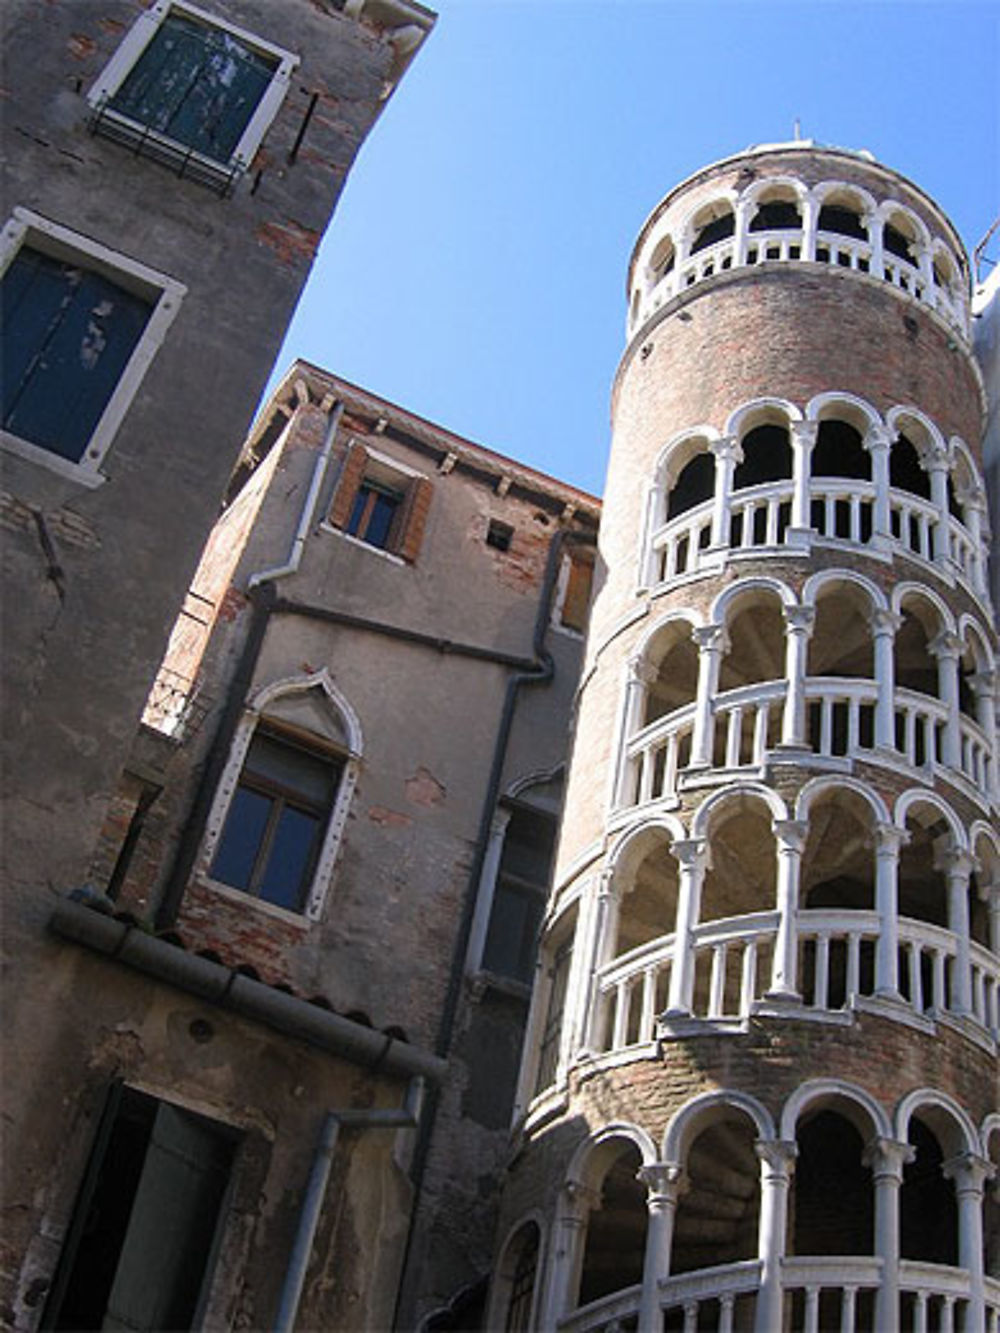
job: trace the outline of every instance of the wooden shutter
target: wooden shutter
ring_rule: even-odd
[[[368,454],[363,445],[352,443],[349,448],[343,464],[340,480],[331,508],[329,518],[332,525],[339,528],[346,527],[367,466]]]
[[[581,632],[585,627],[590,597],[594,566],[591,559],[581,556],[572,556],[570,560],[570,567],[567,580],[561,615],[561,622],[564,626]]]
[[[405,560],[413,562],[419,553],[433,492],[433,483],[425,478],[418,478],[411,483],[404,499],[399,518],[399,535],[392,548]]]

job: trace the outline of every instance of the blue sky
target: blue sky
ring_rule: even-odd
[[[926,189],[948,212],[971,250],[1000,211],[1000,0],[789,1],[717,0],[438,0],[439,22],[362,148],[277,364],[280,371],[299,355],[465,436],[594,492],[602,488],[609,436],[609,387],[623,346],[625,272],[632,243],[647,213],[672,185],[704,164],[757,143],[791,139],[797,117],[804,138],[870,151]]]

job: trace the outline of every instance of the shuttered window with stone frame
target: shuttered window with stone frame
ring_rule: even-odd
[[[355,442],[349,446],[329,515],[331,525],[372,547],[386,551],[412,563],[417,558],[422,542],[434,486],[428,479],[412,472]]]

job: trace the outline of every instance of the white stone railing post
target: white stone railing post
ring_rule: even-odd
[[[885,278],[883,235],[883,224],[881,218],[875,213],[869,213],[861,219],[867,231],[871,250],[870,271],[873,275],[881,278]]]
[[[625,695],[622,711],[622,738],[618,750],[618,770],[615,777],[614,789],[616,806],[628,805],[638,798],[638,791],[629,795],[628,786],[632,774],[628,751],[630,740],[643,726],[643,711],[648,687],[656,680],[658,673],[652,663],[641,657],[633,657],[628,661]]]
[[[909,834],[892,824],[877,824],[875,831],[875,886],[876,908],[879,918],[879,934],[876,945],[875,993],[879,998],[895,1001],[902,999],[898,983],[898,862],[900,848],[909,840]]]
[[[641,1167],[636,1176],[647,1188],[647,1207],[648,1211],[641,1298],[638,1320],[638,1333],[662,1333],[663,1321],[660,1303],[659,1283],[669,1276],[673,1232],[677,1204],[682,1188],[682,1166],[678,1163],[655,1163]]]
[[[777,1140],[756,1140],[755,1151],[761,1163],[761,1192],[759,1218],[758,1256],[762,1265],[754,1325],[755,1333],[776,1333],[783,1328],[783,1297],[781,1264],[785,1254],[790,1180],[798,1150],[796,1142]]]
[[[882,1260],[881,1280],[876,1293],[874,1328],[887,1331],[900,1327],[899,1296],[900,1228],[899,1198],[903,1177],[903,1166],[914,1159],[915,1150],[910,1144],[878,1136],[868,1145],[863,1158],[864,1164],[871,1168],[873,1179],[874,1204],[875,1255]]]
[[[802,259],[808,261],[815,261],[816,255],[816,234],[820,206],[819,202],[810,192],[801,202],[803,232],[802,241]]]
[[[941,632],[928,643],[928,650],[937,660],[939,698],[947,710],[941,759],[945,765],[957,770],[961,768],[961,745],[958,665],[963,645],[957,636],[948,632]]]
[[[948,927],[954,936],[956,949],[951,978],[951,992],[948,1001],[951,1012],[960,1015],[971,1015],[973,1011],[971,973],[969,904],[969,882],[974,862],[967,852],[953,848],[944,851],[936,858],[935,867],[944,871],[947,883],[948,909]]]
[[[793,460],[793,490],[791,512],[790,533],[794,535],[805,534],[812,530],[811,517],[811,459],[818,437],[820,422],[808,420],[791,422],[790,435]]]
[[[969,1296],[964,1327],[977,1330],[986,1328],[983,1250],[983,1201],[986,1182],[996,1173],[992,1162],[971,1153],[964,1153],[942,1164],[943,1175],[954,1182],[958,1207],[959,1266],[966,1269],[969,1275]]]
[[[783,608],[786,642],[786,695],[782,723],[781,747],[800,750],[806,747],[806,707],[805,688],[808,647],[815,619],[815,612],[812,606],[797,605]]]
[[[577,1298],[584,1254],[587,1224],[591,1208],[599,1206],[600,1199],[597,1193],[582,1184],[570,1181],[564,1185],[553,1230],[552,1244],[545,1289],[542,1295],[539,1328],[554,1329],[560,1319],[569,1313]]]
[[[585,1017],[580,1036],[581,1052],[595,1052],[599,1044],[599,1026],[602,1016],[602,999],[596,973],[614,956],[617,937],[621,900],[616,876],[611,868],[605,867],[600,874],[590,919],[591,938],[582,944],[591,963],[587,973],[586,985],[589,992],[585,1002]]]
[[[802,1002],[797,986],[799,888],[802,856],[808,832],[808,824],[792,820],[776,820],[771,824],[776,838],[777,862],[777,897],[778,926],[773,953],[771,983],[765,995],[765,1000],[792,1003]]]
[[[692,637],[699,650],[699,669],[690,761],[689,768],[712,767],[714,742],[714,726],[713,701],[717,692],[722,660],[729,647],[728,636],[724,625],[710,625],[693,629]]]
[[[715,459],[715,469],[710,549],[728,548],[730,542],[731,499],[736,465],[743,460],[743,451],[737,436],[726,436],[710,442],[709,448]]]
[[[744,266],[747,262],[749,224],[757,211],[757,205],[744,198],[737,200],[734,211],[734,267]]]
[[[893,437],[892,432],[885,426],[877,425],[869,428],[864,438],[863,443],[871,458],[872,481],[874,490],[874,502],[872,518],[872,544],[877,547],[887,547],[892,541],[890,510],[890,453]]]
[[[895,750],[895,681],[894,638],[902,622],[901,617],[888,610],[876,609],[872,614],[869,623],[873,637],[875,678],[877,688],[874,732],[875,748],[882,750]]]
[[[682,1017],[690,1015],[692,1010],[695,973],[695,959],[693,943],[693,930],[699,919],[702,884],[708,863],[708,845],[704,838],[676,839],[670,847],[679,864],[677,912],[674,936],[674,950],[670,976],[666,1016]]]
[[[970,580],[975,591],[981,596],[987,595],[986,564],[987,556],[983,534],[984,526],[984,517],[987,512],[987,503],[985,493],[977,487],[962,498],[966,526],[968,531],[972,548],[972,564]]]

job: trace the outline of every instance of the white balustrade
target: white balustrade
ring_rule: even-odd
[[[802,256],[803,238],[801,230],[796,228],[755,231],[748,233],[746,253],[749,265],[775,260],[785,261],[798,259]]]
[[[1000,1333],[1000,1280],[994,1278],[986,1277],[984,1282],[987,1323],[986,1333]]]
[[[621,799],[622,805],[629,806],[663,798],[675,793],[680,766],[687,763],[694,725],[695,705],[691,703],[666,715],[643,728],[628,743],[626,754],[626,786]]]
[[[975,588],[976,549],[971,535],[962,522],[952,515],[949,519],[949,541],[951,558],[963,578],[971,586]]]
[[[963,715],[960,720],[961,771],[979,791],[986,791],[990,790],[990,771],[991,747],[982,729],[971,719]]]
[[[934,542],[933,533],[940,519],[939,510],[929,501],[896,488],[889,491],[890,527],[893,537],[914,554],[929,562],[933,562]]]
[[[875,946],[880,930],[879,916],[874,911],[824,910],[800,910],[798,935],[800,943],[799,987],[804,1003],[816,1009],[833,1010],[844,1008],[858,995],[871,995],[875,989],[874,960]]]
[[[665,524],[653,534],[652,543],[654,555],[654,574],[656,581],[662,582],[696,570],[698,553],[710,544],[712,521],[712,500],[695,507]]]
[[[869,540],[872,532],[875,489],[873,482],[847,478],[823,478],[813,478],[810,488],[812,526],[822,537],[842,539],[862,546]]]
[[[715,754],[717,765],[731,769],[763,765],[767,751],[779,738],[781,713],[786,692],[786,684],[783,680],[740,687],[717,695],[714,702]]]
[[[741,489],[732,493],[730,508],[730,546],[733,550],[754,548],[762,546],[777,547],[784,541],[784,534],[791,520],[792,484],[791,479]]]
[[[827,1329],[838,1328],[841,1333],[853,1333],[869,1325],[859,1318],[858,1297],[862,1291],[875,1291],[880,1284],[882,1265],[881,1258],[818,1257],[786,1257],[782,1262],[782,1286],[785,1291],[801,1309],[794,1325],[802,1333],[819,1333],[820,1328]],[[821,1296],[825,1291],[828,1295],[822,1325],[820,1324]]]
[[[921,768],[937,763],[942,752],[942,736],[947,722],[948,710],[942,702],[921,693],[905,689],[897,689],[895,693],[896,747],[911,766]]]
[[[761,1265],[759,1260],[747,1260],[666,1278],[660,1282],[660,1307],[664,1314],[680,1309],[684,1312],[685,1328],[696,1330],[711,1327],[722,1333],[732,1333],[734,1326],[734,1309],[737,1299],[754,1296],[759,1287]]]
[[[584,1306],[558,1321],[557,1327],[561,1333],[628,1333],[636,1328],[641,1294],[641,1286],[633,1286],[610,1294]]]
[[[700,281],[732,268],[735,261],[735,245],[733,236],[706,248],[693,255],[680,267],[678,275],[678,290],[682,291]]]
[[[914,265],[886,251],[883,254],[883,277],[894,285],[919,300],[924,301],[927,297],[927,286],[922,274]]]
[[[969,1280],[967,1271],[938,1264],[904,1260],[900,1264],[900,1297],[902,1310],[913,1333],[929,1333],[933,1329],[939,1333],[953,1333],[966,1326],[965,1314],[969,1293]]]
[[[871,247],[866,239],[855,238],[832,232],[818,230],[816,234],[816,262],[825,262],[832,266],[843,267],[866,273],[870,271],[871,263]]]
[[[874,745],[874,721],[878,687],[873,680],[833,677],[809,677],[805,684],[810,749],[818,754],[830,757],[844,757],[872,749]]]

